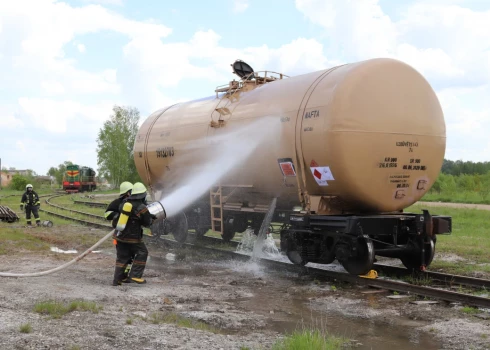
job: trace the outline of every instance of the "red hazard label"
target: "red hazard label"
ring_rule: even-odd
[[[316,168],[313,173],[315,177],[317,177],[319,179],[323,178],[322,177],[322,175]]]
[[[310,164],[310,167],[318,167],[318,163],[314,160],[312,160]]]
[[[296,175],[292,164],[291,162],[287,162],[283,163],[280,163],[280,166],[284,176],[294,176]]]

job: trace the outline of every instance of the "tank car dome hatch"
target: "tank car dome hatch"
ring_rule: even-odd
[[[231,65],[233,69],[233,73],[237,75],[241,78],[243,78],[247,77],[247,80],[250,80],[254,78],[254,75],[251,74],[255,72],[254,71],[253,68],[245,62],[239,59],[238,59]]]

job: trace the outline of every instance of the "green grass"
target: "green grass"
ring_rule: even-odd
[[[467,314],[474,314],[479,313],[479,310],[477,308],[471,307],[466,306],[461,309],[461,311]]]
[[[203,322],[184,317],[177,314],[173,313],[153,312],[150,316],[146,321],[156,324],[164,323],[167,324],[174,324],[179,327],[196,329],[218,334],[221,333],[220,330]]]
[[[428,193],[424,195],[421,201],[440,202],[467,203],[480,204],[490,204],[490,196],[484,195],[480,192],[466,191],[457,191],[459,192],[445,193],[444,192],[438,193]]]
[[[9,228],[5,222],[0,225],[0,255],[11,255],[20,251],[42,251],[49,250],[49,244],[34,236],[24,233],[21,229]]]
[[[402,277],[402,281],[404,281],[411,284],[423,286],[430,286],[433,282],[431,278],[425,277],[421,277],[410,275]]]
[[[283,339],[279,340],[273,345],[272,350],[333,350],[342,349],[347,342],[344,338],[336,337],[320,331],[318,330],[308,330],[307,329],[300,331],[296,331]]]
[[[60,318],[64,315],[70,312],[77,311],[89,311],[93,313],[98,313],[103,307],[99,306],[94,302],[89,301],[79,300],[72,301],[68,303],[64,303],[59,301],[54,301],[50,300],[37,303],[34,307],[34,311],[38,313],[51,316],[53,318]]]
[[[31,333],[32,331],[32,326],[28,323],[24,324],[22,324],[19,329],[21,333]]]

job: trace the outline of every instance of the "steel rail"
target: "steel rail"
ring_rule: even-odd
[[[304,266],[300,266],[290,263],[264,258],[255,258],[262,265],[272,268],[284,271],[285,270],[293,272],[306,273],[334,279],[346,282],[394,291],[405,293],[410,293],[421,296],[442,300],[448,302],[456,302],[478,307],[490,308],[490,298],[488,298],[430,287],[410,284],[406,282],[397,281],[380,278],[373,279],[365,278],[347,273],[328,270],[312,267]],[[235,252],[237,251],[226,250],[210,247],[188,242],[181,243],[161,236],[155,236],[162,243],[178,247],[189,247],[213,251],[222,254],[227,255],[231,258],[246,261],[250,260],[251,256]],[[100,228],[113,229],[108,225],[88,222],[84,220],[76,219],[44,210],[42,210],[52,215]],[[235,247],[239,245],[237,241],[224,242],[220,239],[205,236],[197,238],[194,234],[188,233],[192,237],[194,236],[195,242],[218,242],[230,244]],[[453,278],[460,277],[464,279],[473,280],[469,277],[457,276],[434,273],[441,275],[441,278],[449,277]]]
[[[419,279],[429,279],[442,282],[449,286],[457,285],[466,286],[474,288],[484,288],[490,291],[490,280],[466,276],[449,274],[432,271],[421,271],[413,272],[403,267],[399,267],[380,264],[374,264],[372,269],[389,275],[404,276],[413,276]],[[224,242],[219,238],[204,236],[196,239],[200,239],[204,242],[216,242],[214,243]],[[239,242],[233,240],[228,243],[237,247]]]
[[[103,216],[84,212],[71,209],[65,208],[61,206],[50,202],[49,200],[55,197],[62,196],[60,195],[56,195],[58,196],[49,197],[51,198],[45,200],[45,201],[47,204],[59,209],[75,213],[87,216],[92,218],[104,220],[106,219]]]
[[[93,207],[107,208],[108,204],[99,202],[91,202],[87,201],[73,200],[74,204],[79,204],[88,206]]]
[[[440,289],[424,286],[415,285],[405,282],[390,280],[379,278],[373,279],[365,278],[347,273],[340,272],[305,266],[301,266],[293,264],[265,258],[257,258],[258,261],[265,266],[279,270],[321,276],[355,284],[390,290],[405,293],[410,293],[425,297],[429,297],[449,302],[457,302],[467,305],[485,308],[490,308],[490,299],[483,297]],[[245,261],[251,260],[251,256],[238,253],[234,251],[228,251],[216,248],[208,247],[192,243],[184,243],[182,244],[167,238],[161,238],[163,242],[176,247],[188,246],[200,249],[204,249],[227,255],[232,258],[236,258]]]
[[[382,272],[389,275],[404,276],[408,276],[412,275],[418,278],[423,279],[429,279],[439,281],[444,283],[450,286],[455,285],[462,285],[475,288],[484,288],[490,290],[490,280],[466,276],[449,274],[432,271],[418,271],[413,273],[409,270],[405,268],[398,267],[381,264],[374,264],[373,268],[379,272]]]

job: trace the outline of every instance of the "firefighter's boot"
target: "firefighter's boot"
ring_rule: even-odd
[[[133,277],[131,277],[132,282],[134,283],[141,284],[145,284],[147,283],[145,279],[141,278]]]

